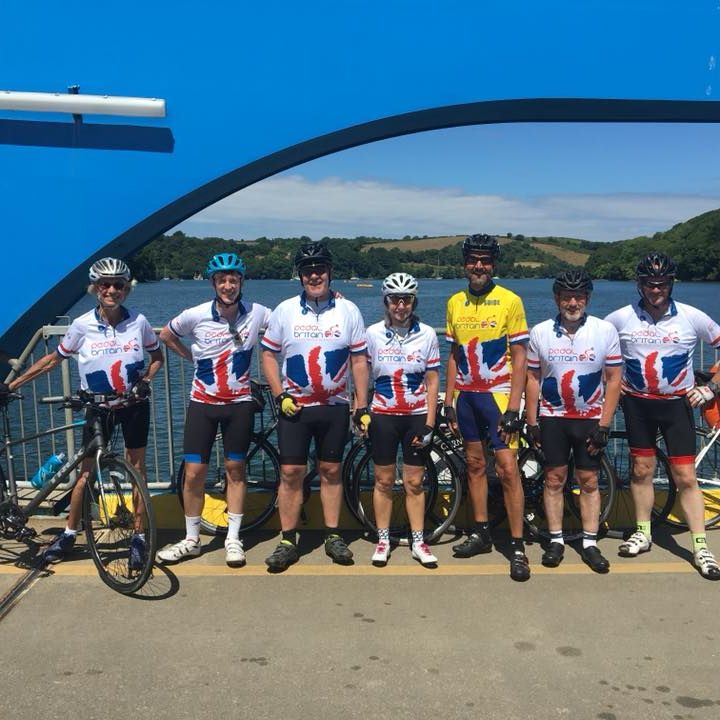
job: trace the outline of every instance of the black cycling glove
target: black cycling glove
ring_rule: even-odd
[[[451,405],[445,405],[443,409],[443,413],[448,423],[457,424],[457,417],[455,408]]]
[[[520,418],[518,411],[506,410],[501,417],[499,425],[499,430],[504,433],[509,434],[518,433],[523,427],[523,422]]]
[[[137,398],[141,400],[149,398],[152,392],[151,387],[149,381],[143,378],[137,381],[133,387],[131,391],[133,395]]]
[[[527,432],[530,439],[533,444],[537,447],[541,447],[541,432],[539,424],[532,425],[528,424],[527,427]]]
[[[609,439],[609,427],[603,426],[598,426],[592,430],[588,436],[587,440],[587,444],[595,447],[599,449],[603,449],[607,446]]]
[[[429,425],[425,425],[420,433],[418,433],[414,436],[414,440],[420,443],[420,447],[425,448],[430,444],[432,437],[434,429]]]

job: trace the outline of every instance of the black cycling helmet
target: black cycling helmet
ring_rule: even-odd
[[[642,259],[638,264],[636,268],[636,279],[667,277],[675,278],[677,271],[677,267],[674,261],[667,255],[661,252],[651,252]]]
[[[465,238],[462,248],[463,256],[466,256],[473,252],[480,253],[488,253],[496,261],[500,255],[500,247],[496,237],[485,234],[474,234]]]
[[[294,260],[295,268],[299,270],[302,268],[314,265],[326,265],[332,267],[333,262],[332,255],[324,242],[307,242],[300,247],[296,253]]]
[[[593,283],[589,274],[583,269],[571,269],[561,272],[556,278],[553,284],[553,293],[557,294],[562,291],[566,291],[583,292],[589,295],[593,290]]]

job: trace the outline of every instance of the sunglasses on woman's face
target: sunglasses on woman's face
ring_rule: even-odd
[[[125,289],[127,283],[124,281],[102,281],[97,283],[98,287],[103,290],[107,290],[111,288],[111,287],[119,291]]]
[[[388,300],[391,304],[396,305],[403,304],[407,306],[412,304],[414,300],[414,296],[410,295],[388,295]]]

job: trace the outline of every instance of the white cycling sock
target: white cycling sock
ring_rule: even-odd
[[[229,513],[228,511],[228,525],[227,540],[239,540],[239,535],[243,514]]]
[[[200,516],[189,516],[185,515],[186,534],[186,538],[194,540],[199,542],[201,518]]]

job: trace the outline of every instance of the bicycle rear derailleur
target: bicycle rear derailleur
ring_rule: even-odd
[[[5,539],[14,539],[20,541],[27,541],[37,536],[37,532],[33,528],[27,527],[27,517],[17,505],[10,503],[0,505],[0,531]]]

